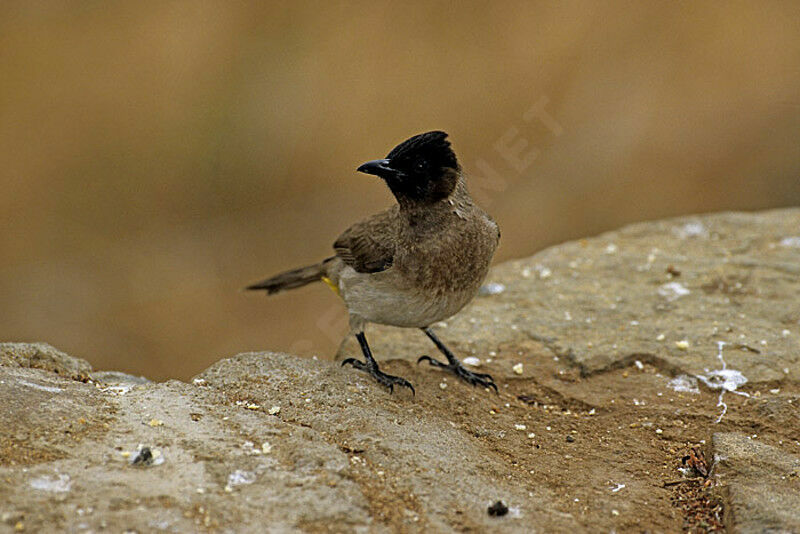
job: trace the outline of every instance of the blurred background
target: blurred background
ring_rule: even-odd
[[[530,255],[548,245],[609,230],[630,222],[691,213],[800,205],[800,2],[525,2],[513,3],[393,2],[45,2],[28,0],[0,3],[0,341],[46,341],[101,368],[119,369],[157,379],[190,377],[218,359],[246,350],[289,350],[328,359],[346,331],[346,314],[335,296],[320,284],[270,298],[240,291],[248,282],[329,256],[332,242],[349,224],[391,204],[392,198],[380,180],[354,172],[360,162],[384,156],[394,145],[413,134],[434,128],[448,131],[476,196],[500,224],[504,236],[495,261]]]

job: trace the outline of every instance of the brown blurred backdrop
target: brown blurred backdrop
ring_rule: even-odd
[[[344,333],[345,315],[335,296],[321,284],[268,299],[239,289],[260,277],[326,257],[337,234],[356,220],[390,204],[391,196],[379,180],[354,172],[361,162],[382,156],[403,138],[428,129],[447,129],[481,199],[503,228],[498,260],[529,255],[550,244],[611,229],[628,222],[687,213],[800,205],[800,2],[656,2],[386,3],[94,2],[43,2],[28,0],[0,5],[0,340],[45,340],[102,368],[121,369],[159,379],[189,377],[217,359],[245,350],[290,350],[329,358]]]

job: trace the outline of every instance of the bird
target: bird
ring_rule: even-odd
[[[334,255],[314,264],[284,272],[248,286],[246,290],[265,291],[269,295],[323,281],[345,302],[349,315],[350,332],[358,341],[364,360],[349,357],[341,363],[367,373],[393,393],[395,386],[408,387],[415,396],[415,389],[407,379],[383,373],[373,355],[365,334],[365,326],[370,323],[420,329],[446,358],[446,363],[423,354],[418,360],[453,374],[473,386],[498,389],[491,375],[468,370],[432,329],[433,325],[456,314],[474,298],[484,281],[500,238],[500,231],[496,222],[474,202],[468,191],[465,178],[446,132],[437,130],[418,134],[398,144],[385,158],[369,161],[357,167],[357,171],[383,179],[396,200],[392,206],[350,226],[333,243]]]

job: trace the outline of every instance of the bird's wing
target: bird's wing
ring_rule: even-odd
[[[398,215],[398,210],[394,207],[355,224],[342,233],[333,246],[337,256],[346,264],[358,272],[365,273],[373,273],[387,270],[393,265],[395,235]]]

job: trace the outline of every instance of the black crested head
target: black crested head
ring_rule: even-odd
[[[392,161],[412,163],[417,160],[423,159],[431,163],[436,163],[443,167],[458,169],[458,162],[449,142],[447,133],[442,131],[432,131],[416,135],[399,144],[385,157]]]
[[[358,168],[358,171],[378,176],[384,179],[400,203],[413,202],[419,203],[434,202],[448,197],[454,190],[459,177],[460,166],[447,138],[447,133],[440,131],[431,131],[414,136],[396,146],[384,159],[367,162]]]

